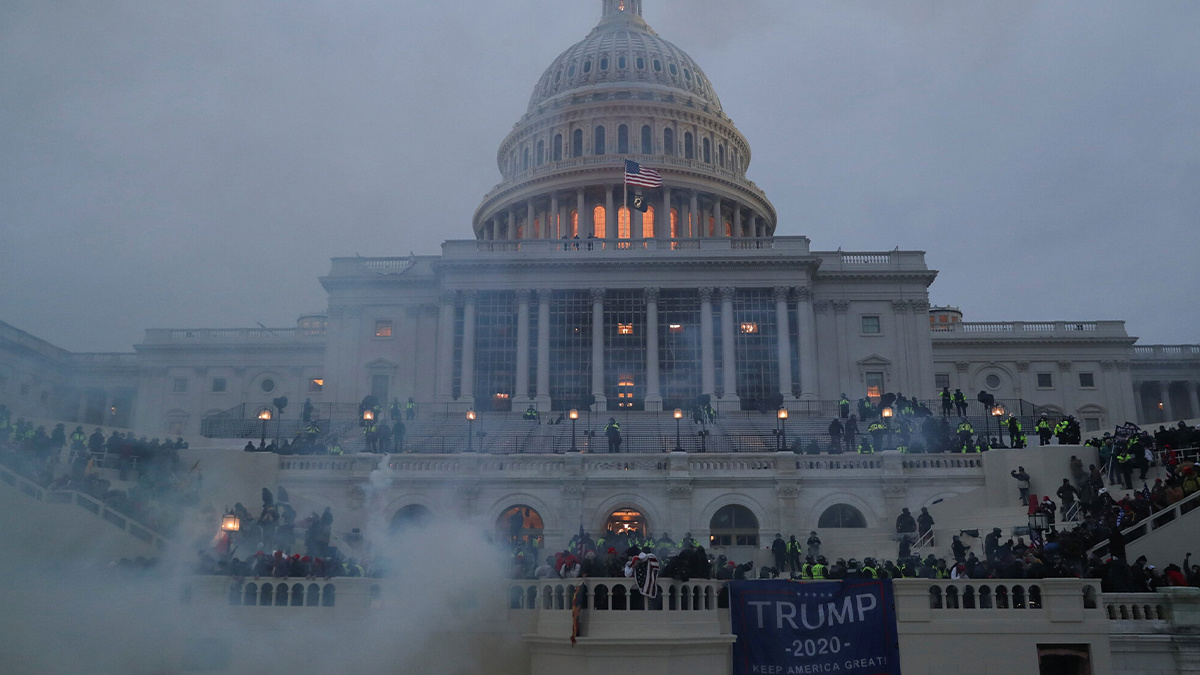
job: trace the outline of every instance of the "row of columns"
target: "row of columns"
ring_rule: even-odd
[[[1157,385],[1158,397],[1155,403],[1162,402],[1163,420],[1170,421],[1177,419],[1176,412],[1171,401],[1170,392],[1171,385],[1174,381],[1167,380],[1153,381]],[[1192,416],[1200,416],[1200,384],[1188,381],[1184,382],[1189,395]],[[1137,407],[1139,413],[1145,410],[1143,390],[1147,382],[1134,382],[1134,390]]]
[[[778,349],[779,392],[786,401],[794,400],[790,363],[794,353],[800,364],[800,400],[818,399],[818,372],[815,323],[811,287],[774,287]],[[703,287],[698,289],[700,302],[701,360],[701,393],[716,397],[713,304],[714,295],[719,295],[722,330],[722,395],[719,401],[728,409],[738,404],[734,303],[736,290],[732,287]],[[530,397],[529,365],[530,315],[533,293],[527,288],[517,290],[517,344],[514,407],[524,407],[533,402],[541,410],[550,409],[550,311],[551,289],[537,289],[536,294],[538,318],[536,399]],[[439,343],[437,396],[445,402],[452,399],[454,313],[457,301],[464,307],[463,335],[459,400],[474,406],[475,290],[465,290],[460,295],[451,291],[442,294],[439,318]],[[659,375],[658,310],[659,287],[644,288],[647,382],[644,402],[647,410],[661,410],[662,400]],[[591,354],[592,390],[598,410],[607,410],[605,391],[604,312],[606,289],[593,287],[590,291],[592,318]],[[794,302],[799,320],[798,345],[792,346],[789,328],[789,302]]]
[[[510,204],[484,221],[480,238],[487,240],[558,239],[570,234],[571,201],[579,218],[578,236],[582,239],[594,234],[592,211],[600,203],[589,203],[586,188],[577,188],[573,200],[560,200],[560,192],[552,192],[549,197],[535,197]],[[734,238],[764,237],[768,235],[767,224],[764,218],[736,200],[723,200],[721,196],[688,189],[675,189],[663,187],[661,201],[655,205],[654,239],[671,239],[670,214],[673,208],[677,211],[681,238],[708,238],[708,221],[711,216],[714,222],[714,237],[725,237],[725,205],[731,209],[730,226]],[[624,194],[624,185],[604,186],[605,226],[603,239],[618,240],[618,214],[615,207]],[[643,212],[630,208],[630,239],[643,239]],[[694,213],[697,225],[685,233],[684,224],[692,222]],[[540,222],[540,233],[533,228],[534,221]],[[553,228],[555,219],[562,226]]]

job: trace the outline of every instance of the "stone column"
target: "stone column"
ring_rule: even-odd
[[[818,364],[816,345],[816,337],[815,316],[812,304],[812,288],[806,285],[796,288],[796,306],[798,318],[798,342],[797,349],[800,367],[800,399],[805,400],[817,400],[819,383]]]
[[[1162,421],[1169,422],[1175,419],[1175,417],[1169,394],[1170,381],[1159,381],[1158,383],[1160,400],[1163,404],[1162,413]]]
[[[592,393],[596,398],[595,410],[598,412],[607,411],[604,383],[605,368],[604,359],[604,310],[605,288],[592,288],[590,292],[592,301],[592,381],[591,385]]]
[[[840,391],[851,393],[863,390],[864,386],[852,386],[847,327],[847,313],[850,302],[846,300],[832,300],[831,305],[835,314],[837,356],[839,367]]]
[[[552,407],[552,400],[550,394],[550,303],[552,290],[547,288],[537,290],[538,306],[537,368],[537,390],[536,405],[541,412],[549,412]]]
[[[629,209],[630,223],[630,239],[642,239],[644,226],[644,213],[637,209]]]
[[[656,214],[655,227],[655,237],[659,239],[665,239],[670,238],[671,234],[670,225],[672,200],[670,187],[663,187],[662,216]]]
[[[711,235],[717,237],[724,237],[724,228],[722,208],[722,199],[718,196],[714,196],[713,211],[713,222]]]
[[[713,287],[703,287],[698,289],[701,306],[701,358],[702,362],[701,379],[701,393],[713,396],[715,392],[714,335],[713,330],[712,302]]]
[[[462,358],[462,367],[460,379],[460,400],[473,407],[474,403],[475,329],[476,320],[475,313],[476,290],[467,290],[462,293],[462,298],[464,310]]]
[[[545,232],[545,239],[556,239],[561,238],[561,233],[557,230],[560,223],[560,206],[558,200],[558,194],[555,192],[550,195],[550,205],[547,217],[547,226]]]
[[[585,217],[585,193],[583,189],[579,188],[576,195],[577,207],[576,211],[577,215],[578,236],[582,239],[586,239],[588,235],[592,232],[591,218],[590,214]]]
[[[527,289],[516,290],[517,304],[516,376],[513,403],[514,410],[524,409],[530,404],[529,389],[529,305],[531,291]]]
[[[536,218],[534,200],[531,198],[526,201],[526,221],[523,239],[532,239],[536,237],[536,233],[534,229],[534,222]]]
[[[889,384],[889,391],[907,392],[911,395],[917,395],[920,393],[913,390],[912,385],[913,380],[912,371],[919,357],[915,348],[909,348],[910,337],[907,319],[907,312],[909,304],[907,300],[893,300],[892,302],[898,353],[902,355],[902,363],[896,364],[896,381]]]
[[[742,218],[742,212],[740,204],[734,201],[733,208],[733,226],[732,236],[735,237],[740,238],[744,237]]]
[[[736,290],[732,287],[721,287],[720,292],[722,323],[722,340],[723,394],[721,398],[721,410],[740,410],[740,401],[737,391],[737,373],[733,302]]]
[[[690,196],[689,218],[691,225],[690,237],[697,238],[701,236],[701,228],[699,222],[700,221],[698,201],[698,193],[692,189]]]
[[[507,240],[514,240],[517,238],[516,213],[514,204],[510,204],[507,209],[508,223]]]
[[[1133,390],[1135,410],[1131,416],[1130,416],[1136,424],[1142,424],[1149,420],[1144,418],[1146,408],[1142,391],[1144,383],[1141,381],[1133,381]]]
[[[646,308],[646,327],[645,331],[646,347],[646,361],[647,383],[644,405],[646,411],[662,411],[662,399],[660,388],[659,370],[658,319],[658,310],[657,306],[659,289],[655,287],[644,288],[644,297]]]
[[[436,384],[436,394],[439,401],[452,401],[454,323],[456,292],[448,290],[440,292],[439,301],[439,317],[437,331],[437,344],[438,380]]]
[[[614,241],[618,238],[617,225],[617,215],[614,208],[613,187],[610,185],[605,185],[605,239],[609,241]]]
[[[789,287],[774,287],[774,298],[776,306],[777,338],[777,353],[779,373],[779,382],[780,392],[786,402],[794,399],[792,388],[790,331],[788,304]]]

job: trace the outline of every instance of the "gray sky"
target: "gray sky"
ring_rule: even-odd
[[[445,239],[470,238],[470,218],[480,199],[499,180],[494,151],[520,115],[543,68],[597,23],[600,0],[419,1],[331,0],[76,1],[6,0],[0,4],[0,319],[71,350],[129,350],[147,327],[290,326],[300,313],[326,306],[319,280],[332,256],[433,254]],[[657,31],[697,59],[754,151],[749,173],[778,208],[780,235],[809,235],[816,249],[920,249],[940,275],[930,292],[933,303],[960,305],[969,320],[1122,319],[1143,342],[1200,343],[1197,263],[1200,201],[1200,4],[1192,0],[1144,2],[1060,1],[645,0],[645,17]]]

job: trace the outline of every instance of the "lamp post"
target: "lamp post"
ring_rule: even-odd
[[[466,451],[469,452],[473,452],[473,423],[476,418],[476,414],[473,409],[469,409],[466,413],[466,418],[468,422],[468,443]]]
[[[683,411],[678,408],[674,409],[673,416],[676,422],[676,445],[674,449],[675,452],[682,452],[680,425],[683,415]]]
[[[995,403],[990,409],[990,416],[997,419],[997,429],[998,437],[1002,436],[1000,418],[1005,414],[1006,410],[1002,403]]]
[[[788,411],[786,407],[780,407],[777,411],[777,418],[780,424],[780,430],[779,439],[777,443],[777,450],[782,451],[786,446],[786,421],[788,417]]]
[[[876,452],[882,452],[884,448],[884,440],[890,443],[890,436],[891,432],[890,423],[895,414],[895,409],[891,406],[885,406],[880,411],[880,415],[886,428],[883,435],[877,438],[877,445]]]
[[[257,418],[262,421],[262,429],[260,441],[260,447],[265,447],[265,436],[267,423],[272,417],[272,410],[265,408],[258,413]]]
[[[574,452],[577,450],[576,439],[576,425],[579,415],[577,409],[570,409],[569,414],[572,423],[571,442],[571,451]]]
[[[1030,530],[1036,533],[1036,540],[1039,548],[1044,548],[1044,540],[1043,533],[1049,529],[1048,515],[1044,512],[1040,510],[1035,510],[1028,515],[1028,525]]]
[[[220,528],[221,531],[231,533],[240,531],[240,518],[232,512],[228,512],[223,516]]]

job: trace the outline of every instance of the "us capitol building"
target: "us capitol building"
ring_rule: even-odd
[[[698,63],[643,21],[641,0],[603,0],[600,24],[551,63],[533,88],[528,108],[496,152],[501,179],[476,208],[470,239],[445,241],[440,255],[387,258],[337,257],[321,281],[328,294],[327,310],[301,316],[295,328],[151,329],[131,353],[71,353],[0,322],[0,400],[19,417],[133,429],[146,437],[187,436],[208,474],[205,499],[218,506],[253,498],[261,486],[285,485],[299,512],[330,506],[339,514],[333,543],[353,552],[356,534],[377,519],[395,526],[427,515],[460,517],[506,533],[514,513],[524,513],[523,533],[558,549],[581,527],[596,533],[624,526],[679,538],[686,532],[737,560],[760,557],[776,532],[801,535],[818,530],[831,555],[895,557],[890,525],[901,508],[931,507],[942,543],[959,529],[1026,522],[1007,473],[1020,462],[1031,470],[1034,493],[1052,493],[1074,452],[1095,461],[1082,447],[974,455],[792,455],[772,441],[780,405],[790,411],[785,436],[821,439],[838,400],[900,391],[935,406],[942,386],[962,390],[976,413],[975,394],[987,391],[1017,414],[1075,415],[1088,433],[1130,420],[1148,425],[1200,416],[1200,345],[1138,345],[1119,321],[969,322],[953,307],[930,307],[929,290],[937,275],[920,251],[819,251],[805,236],[776,236],[778,216],[769,199],[747,176],[752,154]],[[1068,642],[1090,644],[1101,673],[1141,646],[1109,647],[1103,607],[1085,604],[1074,585],[1057,596],[1056,625],[1028,624]],[[358,404],[366,396],[416,402],[416,418],[407,422],[408,454],[354,455],[360,444]],[[351,454],[340,458],[241,453],[247,438],[295,434],[306,398],[329,440],[339,439]],[[627,188],[646,210],[626,206],[626,160],[661,173],[661,188]],[[688,419],[676,422],[672,410],[689,410],[706,395],[719,415],[706,437]],[[599,429],[609,416],[620,419],[626,439],[621,455],[607,455]],[[904,591],[910,620],[929,622],[926,588]],[[949,660],[962,650],[910,630],[909,637]],[[285,395],[291,402],[284,415],[260,424],[257,413]],[[720,659],[729,642],[728,630],[707,642],[708,658]],[[947,614],[948,636],[977,630]],[[555,647],[537,672],[568,657]],[[541,412],[542,425],[520,419],[530,405]],[[580,418],[546,425],[572,409]],[[1024,649],[1018,639],[996,649]]]

